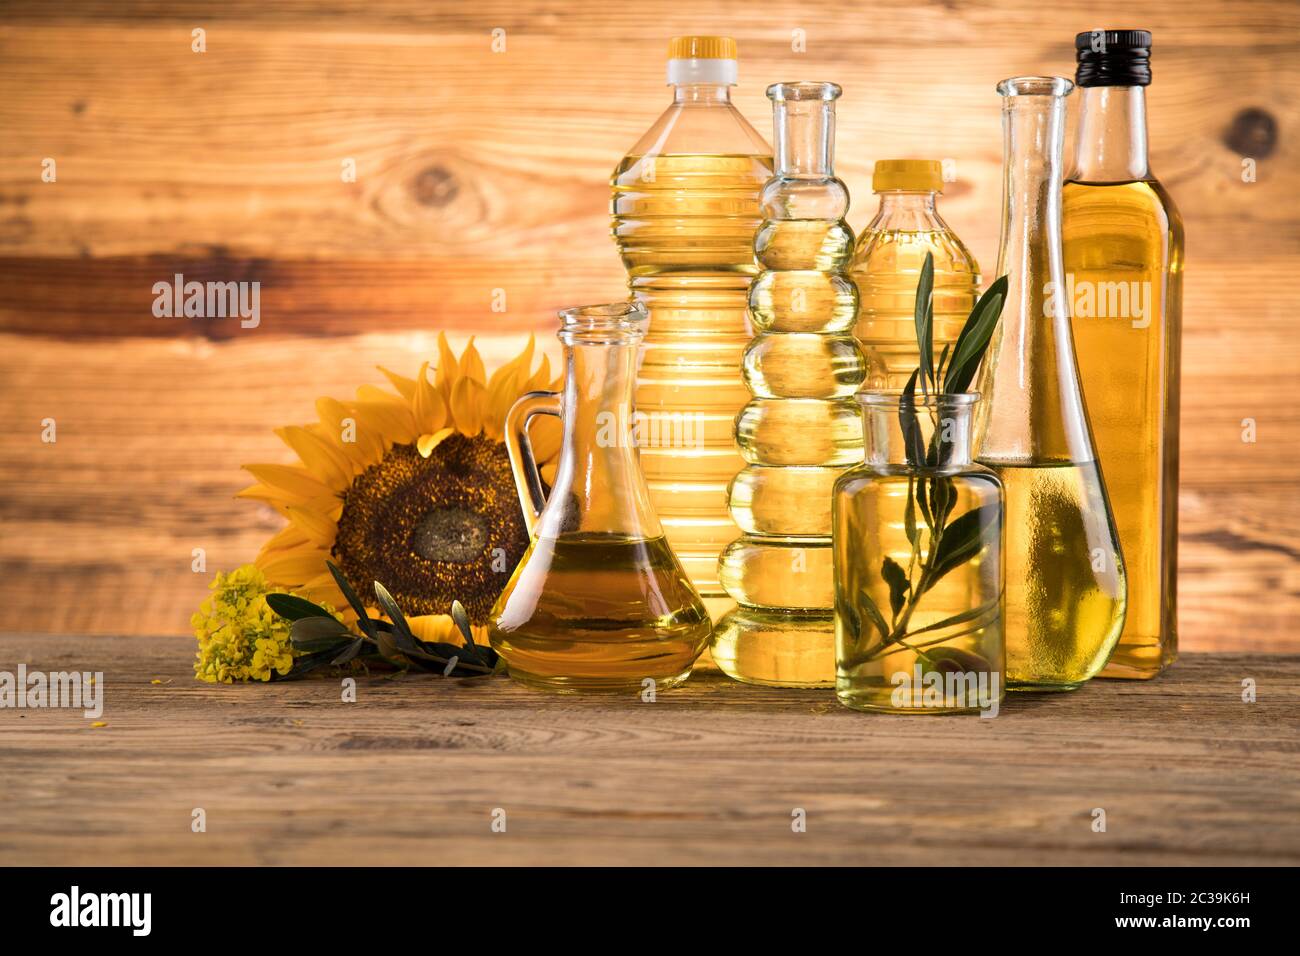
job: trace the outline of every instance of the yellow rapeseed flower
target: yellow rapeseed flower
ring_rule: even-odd
[[[210,585],[211,594],[190,619],[199,646],[194,668],[197,679],[212,683],[229,683],[252,680],[269,681],[274,673],[283,676],[292,668],[294,654],[290,642],[291,623],[275,613],[266,602],[266,595],[280,589],[270,587],[262,571],[250,563],[227,573],[218,573]],[[325,609],[335,613],[331,606],[324,604]]]

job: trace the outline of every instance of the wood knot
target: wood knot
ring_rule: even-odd
[[[1243,157],[1259,159],[1270,155],[1276,147],[1278,134],[1276,118],[1269,112],[1259,108],[1252,107],[1238,111],[1222,138],[1225,145]]]
[[[422,170],[415,178],[413,185],[414,196],[419,203],[426,206],[446,206],[455,199],[459,191],[459,185],[453,173],[444,167],[435,165]]]

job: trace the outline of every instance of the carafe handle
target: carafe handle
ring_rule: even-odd
[[[526,525],[531,538],[545,502],[540,473],[526,431],[528,423],[535,415],[545,414],[561,417],[562,397],[560,393],[544,391],[534,391],[521,396],[512,406],[506,416],[504,431],[505,442]]]

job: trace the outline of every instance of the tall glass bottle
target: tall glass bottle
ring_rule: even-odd
[[[943,191],[942,165],[938,160],[877,160],[873,175],[873,191],[880,196],[879,212],[857,239],[851,272],[860,296],[855,334],[865,353],[868,365],[866,387],[872,389],[902,388],[918,363],[914,311],[917,282],[927,253],[933,255],[934,281],[933,294],[934,312],[933,341],[936,363],[944,346],[954,342],[977,300],[980,287],[980,270],[975,258],[937,212],[937,198]]]
[[[1102,677],[1152,678],[1177,657],[1176,576],[1180,356],[1183,253],[1183,222],[1172,200],[1148,166],[1144,87],[1150,83],[1150,32],[1139,30],[1082,32],[1076,37],[1077,81],[1082,93],[1073,170],[1062,191],[1062,222],[1066,299],[1071,309],[1081,379],[1125,557],[1129,588],[1127,618],[1121,638]]]
[[[1123,560],[1080,389],[1063,289],[1060,223],[1061,159],[1066,99],[1074,84],[1061,77],[1017,77],[1000,82],[1005,140],[1004,217],[997,274],[1009,276],[1008,298],[980,374],[976,432],[976,458],[999,474],[1005,489],[1006,537],[1006,676],[1008,689],[1071,690],[1099,673],[1122,632],[1127,591]]]
[[[727,509],[726,486],[743,465],[732,435],[734,418],[749,397],[740,376],[741,355],[750,337],[745,324],[746,292],[757,271],[752,240],[760,222],[759,192],[771,173],[771,149],[731,103],[729,88],[737,83],[737,44],[728,37],[688,36],[671,40],[667,75],[673,102],[619,164],[612,177],[613,234],[628,272],[630,292],[648,309],[651,319],[639,375],[637,405],[648,424],[640,458],[652,500],[674,549],[715,618],[731,606],[716,578],[718,554],[737,532]]]
[[[844,219],[850,202],[846,186],[833,174],[834,102],[842,90],[832,82],[775,84],[766,91],[773,102],[777,167],[762,193],[763,223],[753,242],[762,271],[749,290],[749,313],[756,336],[743,353],[743,377],[753,397],[736,418],[736,440],[746,463],[729,488],[731,513],[744,534],[728,546],[719,560],[720,581],[739,606],[716,626],[712,646],[714,661],[731,676],[747,682],[793,686],[833,686],[835,676],[831,534],[831,491],[838,475],[861,459],[862,431],[854,395],[864,378],[865,360],[851,332],[857,311],[857,291],[847,272],[855,237]]]

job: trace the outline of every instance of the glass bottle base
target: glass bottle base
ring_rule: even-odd
[[[691,668],[674,675],[664,677],[647,675],[643,678],[631,679],[627,678],[561,677],[535,675],[512,667],[507,670],[512,679],[531,688],[559,694],[582,693],[624,694],[638,697],[650,688],[646,681],[652,681],[655,692],[680,686],[688,679],[692,672]]]
[[[1176,660],[1177,655],[1175,650],[1166,649],[1159,640],[1151,640],[1138,643],[1125,643],[1122,637],[1121,642],[1113,651],[1110,658],[1098,677],[1111,679],[1148,680],[1158,676]]]
[[[1087,680],[1065,683],[1061,683],[1037,681],[1020,681],[1008,679],[1006,686],[1008,692],[1046,693],[1059,692],[1067,692],[1077,690],[1085,684]]]
[[[975,706],[931,706],[901,707],[893,705],[890,700],[891,690],[887,689],[882,692],[877,690],[863,691],[837,691],[837,698],[840,704],[850,709],[861,712],[903,715],[947,715],[979,713],[982,708]]]
[[[741,682],[767,686],[798,688],[830,688],[835,686],[835,637],[833,616],[773,612],[741,606],[722,617],[714,630],[710,648],[714,663],[731,678]]]

